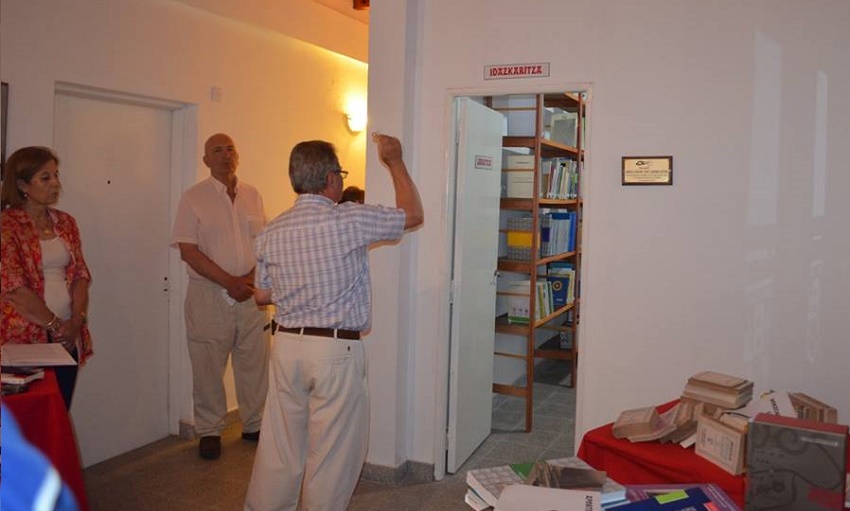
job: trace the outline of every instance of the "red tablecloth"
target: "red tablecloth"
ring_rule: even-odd
[[[613,479],[622,484],[716,483],[743,509],[745,488],[744,475],[734,476],[707,460],[697,455],[692,447],[686,449],[677,444],[663,444],[656,442],[631,443],[627,440],[614,438],[612,431],[613,422],[587,432],[582,439],[577,455],[598,470],[603,470]],[[657,407],[659,412],[665,411],[674,405],[676,400]]]
[[[81,511],[88,511],[88,505],[78,449],[70,420],[59,391],[54,371],[47,369],[44,379],[30,383],[30,390],[22,394],[3,396],[3,402],[15,416],[25,437],[49,458],[63,479],[76,496]]]

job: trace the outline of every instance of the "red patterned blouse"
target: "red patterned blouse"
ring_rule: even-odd
[[[6,294],[20,287],[27,287],[43,300],[45,288],[42,266],[42,255],[38,231],[27,213],[21,207],[11,207],[0,212],[0,252],[2,259],[0,266],[0,325],[1,337],[0,344],[13,343],[48,343],[46,330],[36,324],[30,322],[20,315],[8,300],[3,299]],[[79,230],[73,217],[67,213],[51,208],[47,208],[54,224],[54,231],[62,241],[71,256],[66,269],[66,281],[69,286],[75,279],[85,279],[91,282],[91,276],[83,257]],[[82,325],[81,336],[80,366],[93,354],[91,337],[87,325]]]

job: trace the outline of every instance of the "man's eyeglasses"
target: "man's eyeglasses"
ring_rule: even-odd
[[[342,179],[346,179],[349,173],[348,171],[341,169],[336,169],[331,171],[339,174]]]

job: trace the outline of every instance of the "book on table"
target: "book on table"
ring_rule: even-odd
[[[695,450],[696,454],[718,466],[733,475],[740,475],[744,469],[745,450],[747,431],[740,429],[735,423],[728,423],[707,415],[703,415],[698,418]]]
[[[789,397],[794,407],[799,418],[808,420],[836,424],[838,421],[836,408],[804,393],[800,392],[789,393]]]
[[[740,508],[721,487],[713,483],[692,483],[688,484],[648,484],[626,485],[626,496],[629,502],[635,502],[645,500],[659,495],[663,495],[682,490],[696,487],[702,490],[714,507],[716,511],[741,511]]]
[[[527,485],[512,485],[505,488],[500,499],[495,506],[494,511],[573,511],[579,509],[583,511],[598,511],[602,508],[600,504],[600,493],[596,491],[539,487]]]
[[[24,385],[36,380],[44,378],[44,370],[41,368],[4,366],[0,375],[0,379],[4,385],[5,384]]]
[[[659,429],[661,423],[661,419],[655,407],[651,406],[622,411],[618,416],[612,427],[612,433],[614,437],[619,439],[632,437],[640,435],[648,435]]]
[[[527,479],[534,467],[534,462],[472,469],[467,472],[466,479],[468,485],[478,497],[491,506],[496,506],[505,487],[512,485],[525,485]],[[605,508],[626,501],[625,492],[625,487],[607,476],[599,491],[601,506]],[[545,462],[554,467],[565,467],[588,470],[594,473],[598,472],[584,461],[576,457],[570,457],[550,460]]]
[[[758,414],[751,422],[747,446],[747,459],[745,509],[754,511],[783,509],[806,510],[844,510],[847,460],[847,444],[848,426],[767,414]]]
[[[698,486],[693,486],[658,495],[653,495],[648,498],[616,506],[615,510],[625,511],[715,511],[716,509],[708,495]]]
[[[606,472],[592,469],[555,465],[542,460],[534,462],[525,480],[527,485],[565,489],[575,489],[601,491],[606,480]]]

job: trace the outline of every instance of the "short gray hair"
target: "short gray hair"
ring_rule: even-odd
[[[325,189],[327,182],[327,176],[330,172],[339,170],[340,166],[334,147],[331,143],[320,140],[299,142],[291,151],[289,166],[289,175],[292,186],[297,194],[310,193],[317,194]]]

